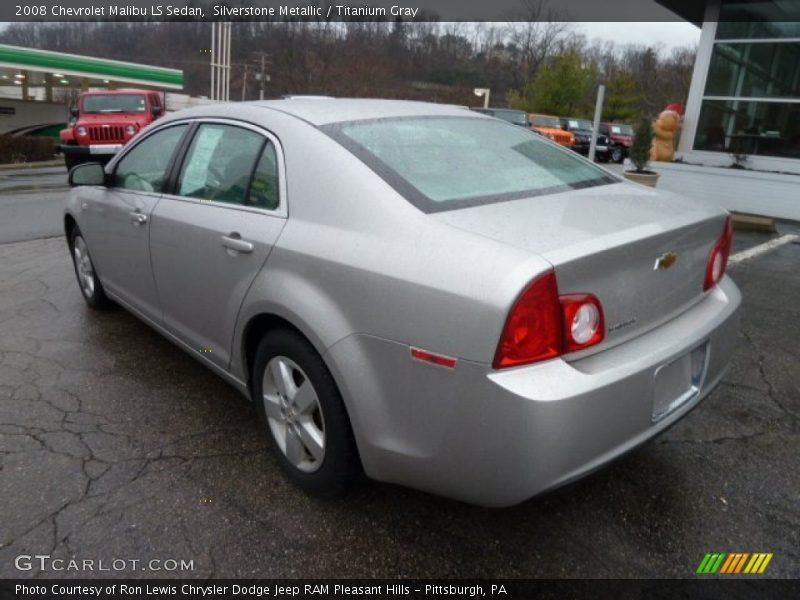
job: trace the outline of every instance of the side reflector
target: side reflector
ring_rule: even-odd
[[[450,369],[455,369],[457,362],[456,358],[438,354],[422,349],[411,347],[411,358],[413,359]]]

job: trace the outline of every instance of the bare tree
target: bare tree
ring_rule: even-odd
[[[512,78],[512,87],[522,87],[524,83],[533,79],[542,63],[551,53],[558,42],[571,28],[571,24],[560,19],[564,19],[564,14],[551,8],[547,0],[521,0],[521,8],[511,15],[514,20],[507,25],[506,36],[511,51],[514,56],[517,69]]]

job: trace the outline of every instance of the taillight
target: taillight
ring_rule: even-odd
[[[602,307],[598,299],[590,294],[570,294],[559,297],[555,272],[549,271],[529,284],[515,302],[507,318],[492,366],[497,369],[527,364],[557,357],[563,354],[586,348],[602,341],[605,333]]]
[[[599,343],[605,337],[604,320],[602,308],[599,301],[593,294],[571,294],[560,297],[563,315],[564,335],[564,352],[573,352]]]
[[[717,284],[725,274],[732,245],[733,237],[733,229],[731,217],[727,217],[723,229],[722,235],[712,248],[709,254],[703,290],[707,291]]]

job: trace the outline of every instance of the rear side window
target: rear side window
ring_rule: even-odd
[[[496,120],[458,117],[416,117],[332,124],[322,129],[362,160],[413,204],[425,212],[434,212],[540,195],[618,182],[617,178],[566,150],[556,147],[529,130]]]
[[[279,188],[277,154],[274,146],[271,142],[267,141],[256,166],[250,188],[247,204],[253,206],[270,210],[276,209],[279,204]]]
[[[266,140],[261,134],[239,127],[219,124],[201,124],[195,134],[184,162],[178,182],[178,194],[187,197],[241,205],[247,204],[249,183],[256,163]]]

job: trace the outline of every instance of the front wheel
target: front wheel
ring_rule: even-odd
[[[620,164],[624,162],[624,150],[620,147],[614,147],[611,151],[611,158],[610,156],[612,162]]]
[[[259,419],[276,453],[279,463],[289,479],[307,492],[321,497],[334,497],[342,495],[350,486],[360,469],[357,452],[350,424],[341,396],[330,372],[319,355],[307,340],[292,330],[281,329],[269,332],[260,342],[254,359],[252,388]]]
[[[69,240],[69,246],[77,279],[82,295],[89,306],[98,309],[103,309],[108,307],[112,304],[106,295],[102,285],[97,277],[86,242],[77,226],[75,226],[70,233]]]
[[[68,172],[75,166],[84,162],[79,158],[73,155],[68,154],[64,152],[64,157],[65,165]]]

